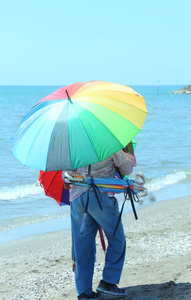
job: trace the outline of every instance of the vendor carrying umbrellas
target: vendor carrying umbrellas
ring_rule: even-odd
[[[118,202],[113,193],[100,193],[89,189],[85,187],[73,185],[70,191],[71,220],[73,245],[75,259],[76,263],[75,272],[75,279],[77,294],[79,300],[88,299],[101,299],[103,294],[108,294],[118,296],[126,296],[126,291],[116,286],[119,282],[125,257],[126,243],[121,219],[118,225],[117,232],[115,235],[113,234],[120,215],[118,206]],[[113,177],[114,170],[117,167],[122,175],[130,175],[135,164],[133,156],[130,153],[126,154],[121,150],[101,162],[77,169],[78,172],[89,173],[89,176],[96,177]],[[105,258],[105,264],[103,272],[103,278],[100,282],[97,288],[98,293],[92,292],[92,284],[94,269],[94,252],[95,238],[100,225],[101,226],[108,240],[108,245]],[[84,213],[86,218],[84,226],[83,225]]]
[[[125,256],[126,243],[116,198],[111,194],[98,191],[94,182],[94,177],[113,177],[114,170],[117,166],[122,176],[130,174],[134,165],[134,157],[130,154],[125,154],[122,150],[141,130],[147,114],[144,98],[129,87],[117,84],[99,81],[94,81],[85,83],[78,83],[59,89],[55,92],[45,97],[35,106],[29,112],[21,122],[13,139],[13,153],[24,165],[44,171],[51,171],[76,170],[88,172],[91,178],[91,183],[93,190],[82,187],[72,186],[70,194],[72,229],[72,237],[74,244],[74,253],[76,261],[75,275],[77,295],[79,300],[90,299],[101,299],[103,293],[121,296],[126,296],[126,291],[117,287],[120,278]],[[94,266],[94,242],[99,225],[102,227],[108,240],[108,245],[103,276],[96,293],[92,291],[92,282]],[[118,222],[117,234],[113,234],[115,223]]]

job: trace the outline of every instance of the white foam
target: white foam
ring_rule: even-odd
[[[0,191],[0,200],[9,200],[9,201],[17,199],[23,199],[27,197],[44,193],[44,192],[43,188],[34,184],[30,184],[32,185],[21,185],[12,187],[2,187]]]
[[[167,186],[172,185],[181,181],[185,179],[186,179],[187,175],[188,175],[187,172],[183,171],[177,171],[179,172],[172,173],[167,175],[163,177],[153,179],[149,182],[145,184],[145,185],[150,192],[159,190]]]

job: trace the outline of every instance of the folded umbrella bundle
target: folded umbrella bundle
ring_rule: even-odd
[[[128,188],[136,195],[140,192],[139,196],[146,196],[147,194],[146,188],[143,186],[145,182],[144,177],[141,175],[136,175],[142,178],[142,182],[136,181],[131,179],[131,180],[124,177],[123,179],[115,178],[103,177],[97,178],[93,177],[94,184],[96,185],[100,192],[113,193],[115,194],[122,193]],[[92,188],[92,177],[88,176],[88,174],[79,172],[72,172],[68,171],[64,173],[64,182],[68,184],[82,186],[90,188]]]
[[[64,177],[63,175],[64,182],[68,184],[86,187],[93,190],[97,199],[99,206],[102,211],[101,197],[102,199],[100,192],[113,193],[124,193],[125,198],[122,206],[117,225],[116,226],[113,235],[115,235],[117,229],[121,218],[124,206],[126,200],[130,200],[132,207],[134,213],[135,219],[138,219],[135,208],[134,203],[139,201],[138,194],[142,192],[142,196],[146,196],[147,194],[146,188],[143,186],[145,182],[143,175],[137,175],[142,178],[142,182],[140,182],[133,180],[126,179],[125,177],[121,179],[115,178],[110,178],[106,177],[96,178],[86,173],[76,172],[72,172],[68,171],[64,173]],[[84,234],[83,233],[85,226],[88,211],[89,195],[86,205],[82,223],[80,231],[80,234]]]

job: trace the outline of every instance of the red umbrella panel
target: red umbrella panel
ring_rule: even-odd
[[[69,190],[64,187],[66,185],[65,184],[62,178],[62,171],[47,171],[49,172],[40,171],[38,180],[43,187],[44,189],[45,195],[51,197],[55,199],[60,206],[65,205],[70,205],[69,198]]]

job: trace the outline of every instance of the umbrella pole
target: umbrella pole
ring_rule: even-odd
[[[73,104],[73,103],[70,97],[69,96],[68,91],[65,89],[67,96],[69,101]]]

